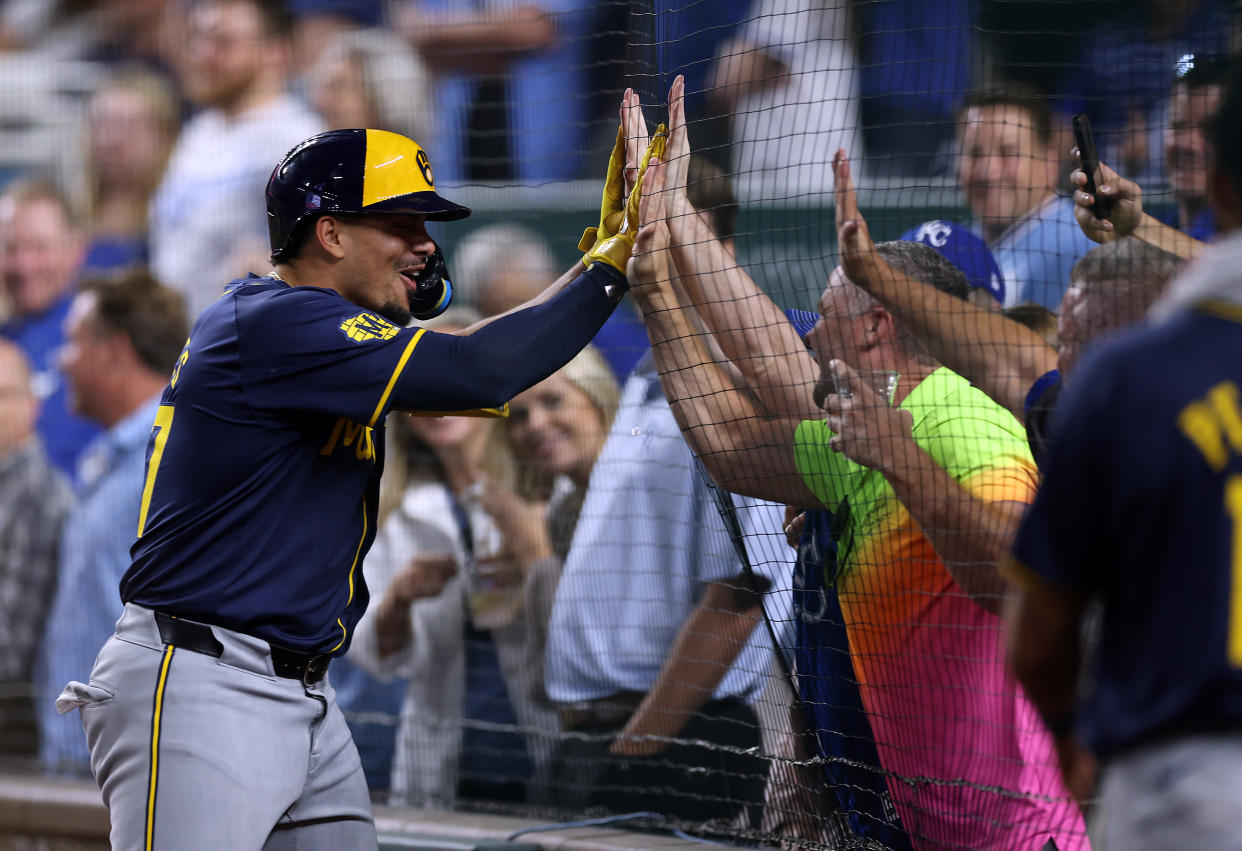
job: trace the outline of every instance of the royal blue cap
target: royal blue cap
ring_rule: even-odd
[[[791,308],[784,311],[787,318],[794,327],[800,338],[805,338],[819,319],[819,315],[813,312]]]
[[[931,220],[905,232],[899,239],[920,242],[933,248],[963,272],[971,286],[984,289],[1003,305],[1005,298],[1005,284],[998,265],[983,239],[961,225],[939,220]]]

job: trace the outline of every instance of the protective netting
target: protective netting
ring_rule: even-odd
[[[1212,237],[1203,121],[1215,109],[1237,29],[1227,3],[916,0],[423,0],[290,2],[286,17],[266,2],[0,2],[0,267],[5,285],[0,368],[0,627],[14,647],[0,681],[0,743],[16,765],[56,774],[90,773],[79,721],[51,707],[65,681],[85,678],[114,621],[141,501],[150,413],[195,318],[232,278],[271,271],[263,189],[273,166],[290,147],[320,130],[364,126],[407,134],[424,146],[436,192],[475,210],[469,220],[432,224],[458,299],[430,328],[455,331],[532,299],[586,251],[621,113],[632,166],[661,122],[671,129],[660,188],[642,209],[653,266],[582,356],[512,402],[508,420],[390,416],[379,530],[363,566],[371,607],[329,672],[376,800],[417,807],[481,809],[558,820],[631,813],[629,824],[816,848],[1089,848],[1081,812],[1062,782],[1051,736],[1006,663],[1001,612],[1011,536],[1038,486],[1049,408],[1089,343],[1141,318],[1197,241]],[[1071,115],[1089,115],[1106,180],[1138,183],[1145,218],[1122,240],[1075,219]],[[128,361],[71,312],[76,290],[116,286],[115,312],[101,327],[130,341]],[[283,517],[277,535],[334,519]],[[373,460],[370,430],[341,437]],[[257,612],[280,594],[246,585]],[[865,219],[880,265],[854,227]]]

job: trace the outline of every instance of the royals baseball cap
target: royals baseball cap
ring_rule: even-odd
[[[784,312],[788,320],[794,327],[799,337],[804,339],[815,325],[819,319],[819,314],[804,310],[792,308],[787,308]]]
[[[899,238],[906,240],[920,242],[933,248],[964,273],[970,285],[985,290],[1003,305],[1005,298],[1005,283],[995,259],[983,239],[962,225],[940,220],[931,220],[907,231]]]

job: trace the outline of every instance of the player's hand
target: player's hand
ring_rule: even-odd
[[[843,361],[834,360],[829,363],[830,378],[835,385],[834,392],[824,393],[825,387],[817,387],[816,395],[825,413],[825,424],[834,433],[829,442],[831,448],[864,467],[887,473],[911,464],[910,451],[917,448],[912,437],[913,416],[910,412],[893,406]]]
[[[603,262],[625,275],[638,227],[638,219],[643,180],[651,157],[663,158],[666,135],[664,125],[660,125],[655,136],[644,152],[633,189],[627,195],[624,191],[625,180],[623,174],[625,155],[624,129],[620,127],[610,160],[601,205],[600,221],[597,227],[586,229],[578,248],[586,252],[583,258],[584,265],[589,266],[594,262]]]
[[[668,165],[654,156],[650,162],[643,186],[639,209],[639,227],[633,252],[627,266],[627,277],[632,288],[640,288],[669,281],[669,232],[665,218],[664,199],[664,179]]]
[[[1081,157],[1078,148],[1074,147],[1071,152],[1078,166],[1070,175],[1071,183],[1076,187],[1073,198],[1075,204],[1074,215],[1083,233],[1092,241],[1103,244],[1129,235],[1136,229],[1142,219],[1143,214],[1140,185],[1121,177],[1101,162],[1096,180],[1097,192],[1101,199],[1110,209],[1106,218],[1097,218],[1091,209],[1097,199],[1083,188],[1087,182],[1087,177],[1081,166]]]
[[[842,268],[846,275],[851,281],[864,288],[887,268],[877,253],[866,222],[859,210],[856,191],[852,181],[852,173],[846,151],[842,148],[837,151],[833,161],[835,223]]]
[[[402,606],[408,606],[417,600],[438,595],[457,570],[456,559],[450,552],[415,556],[393,580],[388,591],[395,604]]]

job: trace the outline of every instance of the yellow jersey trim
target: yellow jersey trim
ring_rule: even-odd
[[[175,649],[173,645],[168,645],[164,652],[154,698],[154,706],[151,729],[150,769],[146,813],[145,836],[145,850],[150,851],[154,848],[154,828],[156,796],[158,783],[159,753],[164,695],[167,683],[171,660]]]
[[[452,416],[498,418],[507,418],[510,414],[509,404],[505,404],[498,408],[486,408],[456,411],[413,411],[407,412],[410,416],[419,417],[437,417]]]
[[[364,496],[362,506],[363,530],[356,549],[355,556],[348,575],[348,585],[349,591],[346,606],[352,603],[355,591],[354,575],[358,565],[362,546],[366,538],[368,529],[367,516],[367,504]],[[342,639],[328,653],[334,652],[343,645],[347,637],[347,631],[339,617],[336,622],[342,633]]]
[[[426,328],[420,328],[411,338],[399,360],[368,423],[368,427],[374,427],[379,419],[395,385],[419,340],[426,332]]]
[[[1238,305],[1216,300],[1206,300],[1195,305],[1195,309],[1204,313],[1231,321],[1242,323],[1242,305]]]

